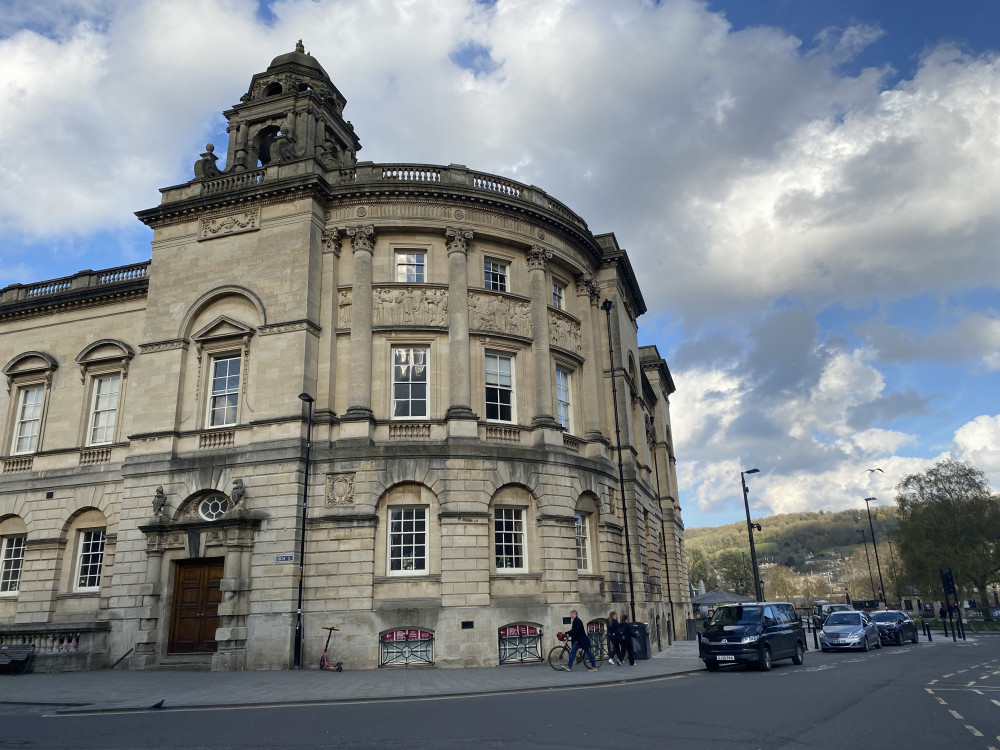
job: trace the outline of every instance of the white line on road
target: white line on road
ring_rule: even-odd
[[[973,735],[977,737],[980,737],[985,736],[974,727],[970,725],[966,725],[966,729],[968,729]]]
[[[963,720],[964,722],[964,717],[954,710],[949,710],[949,711],[953,716],[955,718],[959,720]]]

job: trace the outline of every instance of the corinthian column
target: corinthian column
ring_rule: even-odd
[[[372,421],[374,417],[371,408],[372,362],[372,261],[375,236],[374,225],[348,227],[347,234],[351,241],[354,257],[354,275],[352,295],[352,312],[350,344],[349,406],[343,417],[344,421]]]
[[[449,406],[445,415],[449,436],[476,437],[478,417],[471,408],[471,393],[467,254],[474,233],[470,230],[448,227],[445,232],[449,266],[448,310],[449,314]]]
[[[602,411],[598,406],[601,402],[600,396],[598,360],[595,349],[594,315],[599,303],[600,289],[593,275],[588,273],[577,277],[576,289],[581,322],[581,338],[583,359],[581,393],[587,406],[584,410],[584,437],[589,441],[597,441],[606,442],[607,438],[602,433],[600,416]]]
[[[549,430],[562,430],[553,414],[551,363],[549,340],[548,309],[548,292],[545,282],[545,262],[552,257],[552,251],[536,244],[528,252],[530,306],[531,310],[531,329],[533,341],[535,414],[532,420],[532,427],[542,431],[541,440],[545,442],[561,442],[561,436],[543,434]]]

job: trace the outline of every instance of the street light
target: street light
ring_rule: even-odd
[[[867,539],[864,530],[860,528],[856,530],[862,535],[863,539],[869,572],[869,576],[874,600],[878,602],[878,597],[875,591],[873,576],[870,561],[870,557],[868,552]]]
[[[600,308],[606,312],[608,335],[608,341],[615,422],[620,489],[622,498],[622,512],[625,535],[626,557],[626,566],[628,575],[630,598],[631,621],[636,623],[635,599],[629,529],[621,443],[614,360],[614,353],[610,312],[614,305],[610,300],[605,299]]]
[[[876,539],[875,539],[870,508],[870,502],[877,499],[874,497],[865,498],[865,499],[872,539],[872,543],[875,553],[877,569],[878,571],[882,596],[883,607],[887,608],[884,583],[883,582],[878,553]]]
[[[310,467],[311,437],[313,418],[313,397],[306,393],[302,393],[297,397],[308,405],[307,435],[301,516],[298,582],[297,614],[296,619],[293,664],[293,669],[301,669],[302,661],[302,613],[305,545],[308,491]]]
[[[746,515],[751,557],[753,568],[755,593],[757,602],[763,601],[763,596],[761,588],[758,562],[755,549],[754,536],[754,527],[760,530],[759,524],[754,524],[751,520],[748,499],[748,490],[745,480],[745,475],[758,473],[760,469],[754,468],[753,469],[741,471],[741,482]]]

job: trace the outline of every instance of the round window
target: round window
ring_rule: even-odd
[[[225,515],[232,506],[228,498],[222,495],[213,495],[204,499],[199,506],[199,514],[206,520],[213,521],[218,519]]]

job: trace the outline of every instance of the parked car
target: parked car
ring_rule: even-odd
[[[871,620],[875,623],[881,642],[892,643],[902,646],[906,639],[915,644],[919,639],[917,627],[915,623],[906,612],[898,610],[890,610],[871,613]]]
[[[812,624],[815,629],[821,629],[826,619],[832,612],[839,611],[854,611],[852,606],[847,604],[835,604],[824,601],[814,603],[812,615]]]
[[[720,666],[738,664],[755,665],[762,671],[769,671],[775,660],[791,658],[794,664],[802,665],[807,642],[802,623],[792,604],[785,602],[756,602],[718,607],[706,625],[699,639],[699,655],[709,671],[717,671]]]
[[[867,651],[872,647],[881,648],[881,642],[877,627],[865,613],[857,611],[838,611],[830,614],[827,618],[819,635],[821,649],[824,653],[834,649],[856,649]]]

